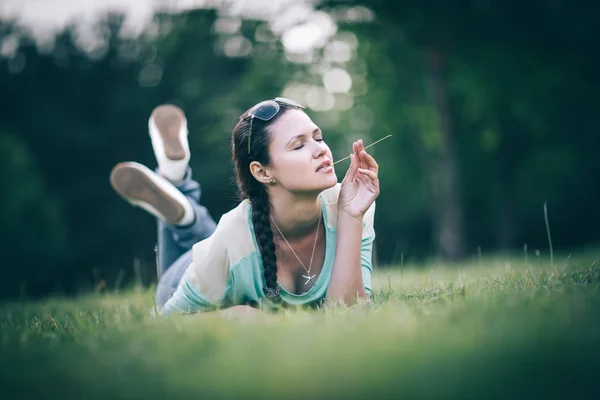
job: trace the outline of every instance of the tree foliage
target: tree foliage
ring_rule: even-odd
[[[107,52],[90,58],[75,48],[72,29],[61,33],[51,53],[40,53],[32,42],[23,43],[14,58],[0,58],[0,222],[0,249],[6,277],[0,282],[0,296],[35,295],[55,291],[71,293],[114,285],[119,275],[133,279],[133,265],[141,262],[144,282],[154,280],[155,221],[144,212],[134,210],[111,190],[107,176],[116,162],[133,160],[156,167],[147,131],[147,117],[156,105],[167,102],[181,106],[188,118],[194,177],[202,183],[202,200],[216,220],[237,203],[230,159],[230,133],[238,115],[255,102],[283,94],[294,83],[323,86],[323,72],[337,67],[350,73],[353,88],[347,93],[335,94],[335,107],[327,111],[308,110],[311,116],[323,129],[337,159],[347,155],[350,141],[362,136],[367,144],[391,133],[394,137],[370,149],[379,162],[382,191],[378,200],[376,253],[379,263],[398,263],[401,254],[411,262],[440,254],[455,257],[501,249],[546,248],[542,204],[548,201],[555,246],[566,247],[594,243],[599,237],[596,227],[600,219],[597,150],[600,144],[598,134],[599,78],[596,72],[599,7],[561,1],[522,2],[357,0],[323,2],[321,8],[338,19],[338,33],[331,39],[352,42],[352,58],[325,59],[335,48],[321,47],[312,63],[289,63],[281,43],[258,21],[244,20],[234,34],[216,34],[217,12],[203,9],[176,16],[158,15],[157,25],[171,27],[155,38],[123,39],[117,36],[122,19],[114,15],[104,22],[110,37]],[[225,54],[226,43],[233,37],[240,46],[239,56]],[[353,14],[366,12],[376,16],[372,22],[353,22]],[[6,38],[14,27],[4,23],[0,28]],[[336,171],[342,177],[348,164],[341,163]]]

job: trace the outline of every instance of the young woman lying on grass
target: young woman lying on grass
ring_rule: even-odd
[[[156,294],[156,302],[162,314],[203,312],[220,309],[230,314],[256,312],[255,307],[273,307],[293,305],[350,304],[360,299],[369,300],[370,294],[372,244],[375,237],[373,226],[375,200],[379,193],[378,166],[373,157],[366,153],[361,139],[354,143],[350,166],[341,184],[337,182],[331,151],[323,139],[323,134],[298,104],[282,98],[261,102],[242,114],[232,133],[232,154],[241,201],[237,207],[222,216],[217,226],[204,206],[200,205],[200,185],[192,179],[188,165],[190,154],[187,138],[187,123],[183,112],[175,106],[163,105],[156,108],[149,119],[150,136],[158,164],[157,174],[139,163],[127,162],[116,165],[111,173],[111,184],[118,193],[132,204],[148,211],[158,218],[157,268],[159,281]]]

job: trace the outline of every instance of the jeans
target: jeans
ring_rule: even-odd
[[[200,205],[201,190],[200,184],[191,178],[191,168],[187,172],[183,180],[173,185],[188,198],[193,208],[196,220],[190,225],[184,226],[172,225],[157,218],[158,232],[156,255],[158,282],[155,299],[158,308],[162,309],[164,305],[174,293],[185,271],[192,261],[192,246],[196,243],[211,236],[216,228],[216,224],[206,208]]]

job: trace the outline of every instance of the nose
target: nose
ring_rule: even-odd
[[[317,144],[315,148],[314,154],[314,158],[318,159],[319,158],[327,153],[328,148],[327,144],[323,141],[321,142],[316,142]]]

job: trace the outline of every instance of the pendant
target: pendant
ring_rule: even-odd
[[[302,275],[302,277],[307,279],[307,281],[303,284],[307,285],[310,281],[311,283],[312,279],[317,275],[314,275],[310,276],[310,272],[308,275]]]

